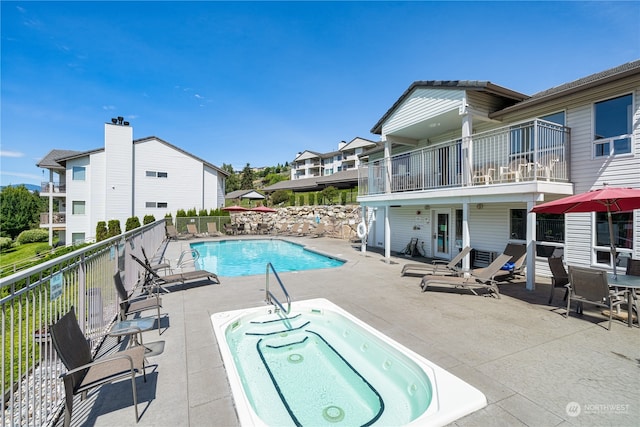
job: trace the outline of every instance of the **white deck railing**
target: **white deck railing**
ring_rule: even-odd
[[[389,158],[361,164],[359,168],[359,196],[407,191],[417,191],[447,187],[457,187],[540,180],[566,182],[569,176],[567,167],[568,155],[569,129],[551,122],[538,119],[472,135],[468,150],[459,139],[395,155]]]
[[[64,396],[64,388],[58,374],[66,370],[57,359],[48,334],[48,326],[52,324],[73,306],[78,314],[80,326],[95,352],[105,336],[118,311],[118,299],[112,277],[118,270],[123,271],[124,282],[130,289],[136,282],[140,268],[128,254],[140,255],[142,246],[149,253],[155,253],[165,238],[164,219],[70,253],[4,278],[0,279],[0,302],[2,330],[2,353],[1,370],[3,379],[1,389],[3,397],[0,418],[1,426],[36,425],[51,425],[62,408]],[[51,295],[56,289],[56,284],[61,285],[61,293],[55,300]]]

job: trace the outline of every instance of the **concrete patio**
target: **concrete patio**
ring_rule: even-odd
[[[534,292],[525,291],[524,283],[500,284],[502,299],[444,290],[421,292],[418,277],[399,277],[402,265],[415,260],[395,256],[389,265],[380,254],[369,252],[363,257],[358,247],[341,240],[326,238],[286,238],[348,261],[340,268],[280,274],[294,301],[320,297],[329,299],[377,329],[481,390],[487,396],[488,406],[455,422],[456,426],[536,426],[587,425],[640,426],[640,329],[614,319],[611,332],[606,329],[608,319],[586,305],[584,317],[578,317],[573,310],[569,319],[564,318],[563,290],[557,288],[553,307],[548,305],[549,281],[540,277]],[[211,313],[264,305],[264,275],[232,278],[221,277],[221,285],[198,284],[163,295],[165,318],[161,326],[161,337],[155,329],[144,334],[145,342],[165,340],[165,353],[151,359],[145,384],[140,376],[137,381],[140,414],[139,426],[238,426],[234,404],[210,321]],[[118,426],[135,424],[129,381],[122,381],[96,389],[84,402],[76,401],[72,425]],[[176,259],[182,248],[198,240],[170,242],[165,255],[170,259]],[[105,348],[113,347],[116,341],[107,341]]]

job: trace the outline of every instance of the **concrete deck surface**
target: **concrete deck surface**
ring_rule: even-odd
[[[391,263],[386,263],[381,254],[369,252],[364,257],[357,247],[345,241],[325,238],[284,238],[349,261],[340,268],[280,274],[294,301],[322,297],[330,300],[379,330],[479,389],[487,396],[488,406],[453,423],[457,426],[640,426],[640,327],[614,320],[611,331],[606,330],[607,318],[585,306],[585,316],[578,317],[573,309],[569,320],[564,317],[563,290],[557,288],[553,307],[546,304],[550,289],[548,280],[540,278],[534,292],[527,291],[523,282],[500,285],[501,299],[458,291],[420,291],[418,277],[399,277],[402,265],[416,260],[394,256]],[[165,340],[164,354],[150,359],[146,384],[140,376],[137,381],[140,414],[139,426],[237,426],[238,422],[227,378],[210,322],[211,313],[264,305],[264,275],[232,278],[223,277],[220,285],[208,284],[179,289],[163,296],[165,317],[160,337],[156,330],[144,333],[145,342]],[[117,426],[135,425],[129,381],[120,381],[100,388],[74,407],[73,425]],[[175,260],[184,247],[197,240],[170,242],[165,256]]]

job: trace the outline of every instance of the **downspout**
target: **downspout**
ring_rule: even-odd
[[[536,233],[536,214],[530,211],[535,207],[535,203],[533,200],[527,202],[527,234],[526,238],[527,244],[526,267],[526,289],[533,292],[535,289],[535,280],[536,242],[537,238]]]

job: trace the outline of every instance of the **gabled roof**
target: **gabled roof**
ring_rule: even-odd
[[[409,87],[373,127],[370,133],[377,134],[381,134],[383,124],[393,113],[416,89],[425,88],[431,88],[451,90],[480,91],[503,97],[515,101],[521,101],[528,98],[528,96],[500,86],[494,84],[488,81],[451,80],[430,80],[428,81],[415,81]]]
[[[68,150],[57,149],[53,149],[44,157],[36,164],[36,166],[45,169],[54,169],[61,170],[65,169],[65,166],[59,162],[59,160],[82,153],[80,151]]]
[[[243,190],[238,190],[227,193],[225,196],[226,199],[239,199],[243,198],[252,199],[263,199],[266,197],[258,191],[251,189],[247,190],[245,189]]]
[[[626,77],[640,74],[640,60],[636,60],[616,67],[581,78],[577,80],[554,87],[537,93],[525,100],[516,104],[490,114],[490,118],[495,118],[500,117],[508,113],[520,110],[548,101],[565,96],[594,87],[609,83]]]
[[[376,142],[363,138],[359,137],[356,137],[347,143],[341,148],[340,147],[339,151],[345,151],[357,148],[366,147],[370,147],[375,146]]]
[[[323,154],[309,150],[305,150],[297,155],[294,159],[294,163],[300,159],[301,160],[314,158],[316,157],[321,158]]]

